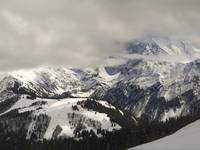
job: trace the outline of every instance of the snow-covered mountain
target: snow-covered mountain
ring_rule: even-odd
[[[193,60],[199,58],[200,54],[200,47],[197,46],[197,45],[190,41],[183,39],[172,38],[166,37],[145,37],[147,38],[143,38],[135,40],[126,44],[126,50],[127,50],[129,54],[140,54],[150,56],[154,55],[173,56],[182,56],[182,59],[188,60]],[[174,60],[177,61],[182,61],[180,60]]]
[[[94,100],[88,97],[99,87],[104,87],[105,89],[112,83],[111,76],[106,76],[105,71],[101,68],[94,70],[67,69],[62,67],[49,67],[43,67],[30,70],[23,70],[12,72],[5,74],[0,83],[1,90],[0,93],[1,98],[0,105],[1,109],[0,114],[1,119],[0,124],[6,126],[5,131],[19,132],[23,127],[27,139],[51,139],[59,137],[67,137],[80,138],[86,134],[95,134],[99,137],[101,137],[103,132],[111,132],[136,123],[134,117],[127,115],[121,110],[110,104],[104,100]],[[19,120],[23,120],[22,124]],[[105,79],[101,78],[105,76]]]
[[[108,68],[114,72],[120,72],[119,78],[119,82],[113,85],[105,94],[103,98],[113,103],[117,103],[121,106],[128,110],[131,110],[135,116],[140,117],[142,114],[150,116],[150,119],[156,119],[165,120],[169,118],[169,117],[173,117],[186,114],[190,112],[192,108],[190,107],[192,103],[198,103],[199,95],[199,89],[198,91],[199,83],[199,59],[189,63],[173,63],[162,61],[153,61],[147,60],[136,59],[132,60],[128,60],[128,62],[120,66]],[[97,94],[96,98],[100,99]]]
[[[55,130],[57,136],[64,135],[71,136],[77,126],[77,122],[70,124],[68,123],[74,121],[70,112],[72,112],[72,105],[78,105],[74,108],[80,110],[75,113],[75,118],[82,121],[83,128],[87,129],[92,129],[97,132],[97,126],[109,131],[115,129],[119,129],[125,125],[120,122],[111,122],[113,114],[108,117],[110,111],[115,107],[121,110],[116,109],[117,116],[121,118],[120,120],[131,121],[122,115],[121,109],[127,111],[132,114],[132,118],[139,118],[146,117],[150,120],[165,121],[171,118],[197,113],[200,105],[200,80],[199,76],[200,72],[200,51],[196,45],[189,42],[165,38],[154,38],[149,38],[141,39],[128,43],[125,52],[121,56],[115,57],[109,57],[109,61],[119,62],[113,65],[108,63],[94,68],[84,69],[57,67],[50,66],[37,68],[28,70],[22,70],[5,73],[1,78],[0,85],[0,111],[1,117],[10,115],[14,112],[19,115],[26,114],[25,116],[31,118],[25,123],[29,138],[36,129],[37,131],[38,126],[32,118],[38,119],[38,115],[45,127],[40,131],[41,135],[37,135],[37,138],[52,138]],[[87,98],[94,100],[91,105],[108,103],[103,110],[88,110],[81,106],[88,102]],[[87,122],[94,122],[95,126],[91,127]],[[95,115],[101,118],[92,121],[92,118],[97,118]],[[62,120],[66,121],[63,124]],[[107,108],[108,105],[112,107]],[[8,122],[9,118],[5,120]],[[83,101],[82,103],[77,101]],[[56,119],[60,116],[60,119]]]
[[[191,42],[167,38],[148,38],[137,40],[127,44],[128,45],[127,50],[128,54],[120,56],[127,60],[126,62],[115,66],[105,66],[107,72],[113,75],[118,74],[117,82],[106,92],[103,98],[113,103],[117,104],[130,111],[138,118],[145,115],[151,120],[157,119],[164,121],[170,118],[188,114],[195,112],[197,108],[194,108],[195,104],[198,104],[199,96],[199,77],[200,69],[199,71],[200,53],[199,48]]]
[[[145,144],[132,148],[129,149],[132,150],[151,150],[149,149],[155,150],[168,149],[166,150],[190,149],[199,149],[200,145],[199,140],[200,132],[199,134],[200,128],[200,122],[199,120],[195,122],[194,122],[179,130],[175,133],[171,135],[160,139],[149,143]]]
[[[37,95],[38,96],[45,97],[43,96],[49,97],[53,97],[58,96],[64,93],[65,92],[69,92],[76,95],[81,94],[82,91],[85,91],[83,96],[87,97],[90,92],[100,84],[101,80],[96,78],[96,74],[90,70],[69,69],[68,69],[61,67],[51,67],[47,66],[49,67],[41,67],[36,69],[25,71],[24,70],[12,72],[11,71],[10,76],[11,76],[19,81],[20,86],[34,91]]]

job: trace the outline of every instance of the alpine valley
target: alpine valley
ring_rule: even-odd
[[[73,150],[122,150],[160,138],[173,133],[188,124],[200,118],[200,105],[200,48],[196,45],[189,41],[163,37],[149,37],[143,38],[126,43],[122,54],[115,56],[109,56],[104,65],[97,66],[96,68],[70,68],[51,66],[46,66],[33,69],[1,73],[0,84],[0,140],[1,150],[11,150],[15,149],[38,150]]]

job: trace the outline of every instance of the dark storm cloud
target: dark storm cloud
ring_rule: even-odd
[[[92,66],[101,63],[108,55],[119,54],[120,46],[116,43],[130,40],[148,34],[154,34],[176,36],[186,37],[191,39],[196,42],[200,42],[199,36],[200,16],[200,0],[58,0],[54,1],[46,0],[0,0],[0,70],[9,70],[22,68],[33,67],[44,64],[71,66]]]

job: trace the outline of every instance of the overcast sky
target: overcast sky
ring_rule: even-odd
[[[198,42],[200,33],[200,0],[0,0],[0,70],[10,70],[35,67],[45,64],[71,66],[93,66],[101,63],[108,55],[119,54],[120,47],[118,43],[120,43],[149,34],[156,34],[174,36],[186,37]]]

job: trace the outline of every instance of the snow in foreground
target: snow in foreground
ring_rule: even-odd
[[[62,132],[57,136],[61,136],[74,137],[74,131],[76,127],[76,123],[81,123],[86,127],[85,131],[86,130],[90,131],[91,129],[96,133],[99,128],[109,131],[111,131],[116,130],[121,128],[116,122],[114,127],[113,123],[110,119],[107,114],[98,112],[96,111],[81,107],[81,106],[76,104],[79,102],[85,101],[88,99],[84,98],[67,98],[58,100],[56,99],[47,99],[37,98],[33,100],[29,99],[27,99],[26,95],[22,95],[20,99],[8,110],[0,115],[0,116],[9,112],[13,110],[18,110],[18,113],[23,113],[29,111],[33,111],[33,116],[38,116],[41,114],[45,114],[50,117],[50,122],[44,136],[45,139],[51,139],[54,131],[55,130],[57,125],[58,125],[62,128]],[[36,125],[36,121],[32,121],[29,127],[27,135],[27,139],[29,139]],[[103,106],[112,109],[116,109],[115,107],[111,105],[104,101],[96,101],[99,103]],[[76,105],[78,109],[78,111],[74,111],[72,107]],[[45,104],[39,104],[43,102]]]
[[[172,135],[166,137],[152,142],[135,147],[130,149],[131,150],[161,150],[165,149],[170,150],[192,149],[199,149],[200,147],[200,143],[199,139],[200,135],[200,120],[197,121],[181,129]]]

